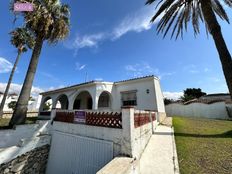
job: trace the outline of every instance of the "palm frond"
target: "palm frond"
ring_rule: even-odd
[[[26,52],[28,48],[31,49],[33,48],[35,43],[35,39],[33,35],[27,28],[23,27],[19,28],[17,28],[14,30],[10,32],[11,37],[11,41],[12,45],[13,45],[19,50],[23,52]]]
[[[25,26],[33,32],[36,36],[40,35],[44,40],[48,40],[49,43],[55,43],[59,40],[63,39],[67,37],[69,33],[70,19],[70,15],[69,6],[65,4],[61,4],[59,0],[17,0],[17,2],[25,2],[25,1],[33,4],[34,11],[32,12],[23,12],[19,13],[24,17]]]
[[[204,19],[202,13],[201,5],[202,1],[207,1],[205,0],[147,0],[146,4],[151,4],[156,3],[157,7],[157,11],[151,19],[151,23],[159,19],[157,26],[157,34],[162,33],[163,33],[163,37],[166,37],[167,33],[172,29],[171,38],[175,35],[176,40],[179,36],[183,37],[183,32],[188,30],[188,24],[191,23],[193,27],[194,32],[194,36],[200,33],[200,22],[204,22]],[[211,4],[211,7],[214,13],[223,20],[224,20],[229,23],[229,19],[227,14],[220,0],[209,0]],[[232,7],[232,0],[223,0],[224,4],[225,4],[229,7]]]

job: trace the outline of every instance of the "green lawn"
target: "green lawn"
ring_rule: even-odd
[[[2,126],[2,128],[6,126],[8,126],[8,124],[10,120],[11,119],[5,118],[0,118],[0,129]],[[38,117],[27,117],[26,120],[26,124],[32,124],[36,122],[37,118]]]
[[[228,121],[205,119],[197,119],[178,117],[173,117],[173,124],[175,132],[175,137],[177,149],[178,158],[180,169],[181,174],[232,174],[232,121]]]

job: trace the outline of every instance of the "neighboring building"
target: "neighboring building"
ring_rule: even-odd
[[[13,101],[17,101],[18,97],[19,96],[15,93],[12,93],[7,96],[3,110],[4,111],[12,111],[12,109],[8,107],[8,104]],[[4,92],[0,92],[0,104],[1,102],[4,94],[2,93]]]
[[[42,97],[41,95],[38,96],[33,99],[35,100],[30,100],[28,104],[28,111],[38,111],[39,109]]]
[[[213,94],[209,94],[201,97],[198,99],[207,100],[211,100],[211,101],[215,100],[216,102],[216,100],[227,101],[231,100],[230,94],[228,93],[217,93]]]
[[[124,106],[133,106],[139,110],[150,110],[157,111],[161,113],[165,113],[162,90],[161,92],[160,82],[158,78],[154,76],[148,76],[144,77],[115,82],[110,82],[92,81],[63,88],[45,92],[41,93],[42,97],[40,108],[40,112],[48,110],[47,105],[49,102],[51,105],[50,109],[53,108],[69,110],[86,110],[84,109],[93,110],[118,111]]]
[[[12,111],[12,109],[8,107],[8,104],[12,102],[13,101],[17,102],[18,98],[18,94],[14,93],[10,93],[10,95],[9,93],[6,99],[3,111],[7,112]],[[28,111],[35,111],[39,109],[40,104],[41,100],[41,96],[38,96],[36,99],[32,100],[29,101],[28,106]],[[3,93],[1,91],[0,93],[0,104],[1,102],[3,97]]]

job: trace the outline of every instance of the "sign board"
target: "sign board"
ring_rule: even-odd
[[[33,11],[33,4],[29,3],[14,3],[14,11],[18,12],[23,11]]]
[[[84,111],[75,111],[74,118],[74,123],[80,123],[85,124],[86,120],[86,112]]]

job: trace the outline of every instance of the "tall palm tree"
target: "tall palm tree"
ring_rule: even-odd
[[[69,27],[70,23],[69,20],[70,14],[68,5],[61,4],[59,0],[14,0],[14,2],[18,2],[25,3],[25,2],[33,4],[33,12],[21,12],[22,18],[23,16],[25,26],[34,34],[36,38],[35,40],[35,44],[32,55],[27,72],[19,98],[16,105],[16,108],[10,121],[9,126],[13,126],[16,124],[20,124],[25,122],[26,115],[27,111],[27,107],[32,87],[33,81],[43,44],[47,40],[51,44],[56,43],[61,40],[67,37],[69,33]]]
[[[16,68],[19,60],[22,53],[27,51],[29,49],[27,48],[32,49],[34,45],[34,39],[30,32],[25,28],[16,28],[14,31],[10,32],[11,38],[11,44],[17,48],[17,56],[13,67],[7,84],[0,107],[0,118],[3,114],[3,110],[5,103],[10,87],[14,74]]]
[[[155,14],[151,20],[153,23],[158,17],[162,18],[158,21],[157,29],[158,34],[162,31],[164,38],[173,25],[171,37],[176,33],[176,39],[179,36],[183,37],[183,31],[186,30],[187,32],[187,25],[190,21],[192,23],[195,35],[200,33],[199,26],[199,21],[206,23],[206,28],[209,32],[213,38],[221,61],[222,67],[229,91],[232,99],[232,61],[230,53],[227,47],[221,31],[221,28],[217,20],[217,16],[223,20],[227,21],[229,24],[229,19],[227,15],[221,2],[222,2],[229,7],[232,7],[232,0],[181,0],[147,0],[146,4],[151,4],[158,1],[157,5],[158,9]]]

